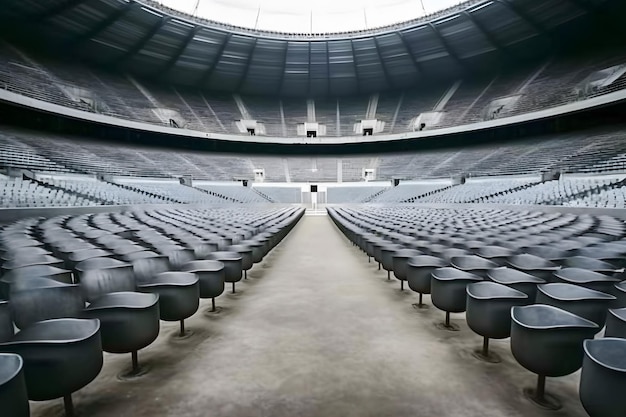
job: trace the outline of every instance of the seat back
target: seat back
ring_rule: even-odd
[[[90,302],[105,294],[114,292],[135,291],[136,287],[134,274],[132,266],[126,266],[89,270],[82,273],[80,285],[83,297],[86,301]]]
[[[0,343],[7,341],[13,336],[14,330],[9,303],[8,301],[4,301],[0,300]]]
[[[29,278],[19,281],[10,288],[10,304],[13,320],[18,328],[22,329],[38,321],[61,318],[77,318],[85,305],[78,285],[61,283],[47,278]]]
[[[181,249],[167,253],[169,259],[170,265],[174,270],[179,270],[187,263],[192,261],[196,259],[192,250]]]
[[[168,258],[164,256],[137,259],[132,262],[135,279],[138,284],[145,284],[150,283],[157,274],[169,271],[170,267]]]

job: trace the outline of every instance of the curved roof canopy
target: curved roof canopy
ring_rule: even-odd
[[[305,0],[157,0],[157,3],[194,16],[247,28],[292,33],[330,33],[369,29],[403,22],[432,14],[464,2],[465,0],[320,0],[311,1]]]
[[[4,0],[0,13],[0,30],[16,39],[43,45],[55,53],[70,54],[113,69],[126,71],[163,82],[199,88],[251,94],[305,96],[361,94],[408,87],[419,83],[462,78],[487,70],[492,71],[502,63],[532,57],[563,41],[564,28],[574,28],[574,32],[585,32],[581,23],[611,19],[617,14],[608,12],[610,6],[623,7],[622,0],[471,0],[432,15],[381,28],[352,32],[311,34],[306,26],[297,34],[240,27],[192,16],[148,0]],[[236,4],[244,0],[219,0]]]

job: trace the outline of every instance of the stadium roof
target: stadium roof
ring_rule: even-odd
[[[312,1],[308,0],[156,0],[160,4],[199,17],[246,28],[293,33],[328,33],[370,29],[399,23],[429,15],[465,2],[465,0],[319,0]]]
[[[560,43],[574,32],[584,32],[584,21],[603,27],[606,20],[618,16],[609,7],[623,7],[623,0],[470,0],[435,14],[380,28],[340,33],[310,33],[305,26],[300,34],[240,27],[192,16],[148,0],[5,0],[0,11],[0,29],[5,35],[31,42],[52,51],[86,59],[97,64],[170,83],[208,89],[251,94],[303,96],[360,94],[412,86],[422,81],[459,78],[498,67],[502,62],[516,61],[544,53],[553,45]]]

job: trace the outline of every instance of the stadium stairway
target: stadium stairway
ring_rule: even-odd
[[[114,205],[118,204],[117,202],[110,200],[103,199],[73,190],[55,185],[49,183],[45,181],[39,180],[35,178],[29,178],[29,180],[34,182],[43,187],[53,190],[61,190],[67,194],[73,195],[80,198],[92,201],[99,205]]]
[[[372,201],[372,200],[390,189],[391,188],[385,188],[369,196],[362,201],[363,203],[367,203]]]
[[[163,200],[163,203],[185,203],[180,201],[161,195],[144,190],[137,187],[132,186],[108,181],[103,181],[106,183],[119,188],[128,190],[137,193],[149,196]]]
[[[406,199],[401,201],[401,203],[414,203],[418,201],[419,199],[439,193],[443,192],[456,186],[456,184],[452,184],[454,185],[450,185],[443,188],[438,189],[413,197]]]
[[[563,203],[573,201],[579,199],[583,199],[592,195],[597,194],[604,190],[614,189],[618,189],[626,186],[626,179],[623,179],[612,183],[594,187],[590,189],[584,190],[580,192],[564,196],[561,198],[544,202],[544,204],[553,205],[562,205]]]
[[[500,191],[492,194],[466,201],[466,203],[482,203],[489,202],[489,199],[499,196],[514,192],[519,191],[533,187],[542,183],[541,180],[537,182],[532,182],[528,183],[515,187],[505,190]]]
[[[260,196],[265,199],[269,202],[273,203],[277,202],[272,199],[272,198],[255,188],[251,188],[251,190]]]
[[[202,188],[194,187],[190,187],[207,194],[223,199],[228,202],[243,203],[242,201],[221,194],[210,190],[207,190]]]

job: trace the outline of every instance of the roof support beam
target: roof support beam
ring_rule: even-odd
[[[388,88],[392,88],[395,86],[393,81],[391,78],[381,53],[381,49],[377,37],[374,36],[373,38],[375,45],[377,55],[381,64],[381,66]]]
[[[486,28],[478,19],[469,12],[465,11],[464,14],[471,22],[486,38],[493,47],[502,55],[506,54],[505,50],[500,43]]]
[[[506,0],[494,0],[498,3],[503,5],[508,8],[514,13],[516,14],[529,25],[537,32],[537,34],[549,37],[551,40],[551,37],[546,29],[517,6],[517,5]]]
[[[459,66],[465,71],[469,68],[465,65],[456,53],[451,47],[448,42],[438,29],[432,23],[428,23],[428,25],[439,40],[443,46],[446,51]]]
[[[331,97],[331,76],[330,63],[329,46],[329,42],[327,41],[325,42],[326,48],[327,68],[326,81],[327,79],[327,95]]]
[[[407,41],[402,33],[403,32],[397,32],[397,34],[402,43],[402,44],[410,58],[411,61],[415,69],[417,74],[423,74],[423,70],[412,51]]]
[[[113,12],[86,32],[67,41],[64,49],[73,49],[78,47],[84,42],[89,40],[95,37],[108,28],[132,9],[137,4],[133,2],[129,2],[121,8]]]
[[[202,88],[210,78],[215,69],[220,61],[224,51],[231,38],[232,34],[228,33],[225,38],[220,47],[217,53],[213,62],[201,77],[198,84]]]
[[[235,91],[239,92],[243,86],[247,77],[251,64],[253,57],[254,52],[258,41],[258,37],[255,37],[251,48],[248,54],[247,53],[248,58],[244,67],[244,71],[238,84]]]
[[[355,78],[357,90],[357,95],[361,93],[361,85],[359,77],[357,61],[355,49],[353,40],[350,40],[351,49],[352,51],[353,63],[355,74]]]
[[[157,77],[164,78],[175,65],[178,61],[180,57],[186,49],[197,33],[201,30],[201,26],[197,26],[191,29],[179,47],[171,57],[159,71],[158,69]]]
[[[283,65],[279,80],[278,87],[278,95],[281,95],[283,90],[283,86],[286,73],[288,51],[289,43],[285,41],[284,44],[284,52],[282,58]]]
[[[169,17],[163,17],[146,32],[138,42],[134,45],[113,63],[114,66],[118,66],[123,64],[130,59],[137,53],[143,49],[144,47],[154,36],[170,19]]]
[[[312,43],[308,41],[308,77],[307,94],[310,98],[312,92],[311,83],[311,65],[312,47]]]

